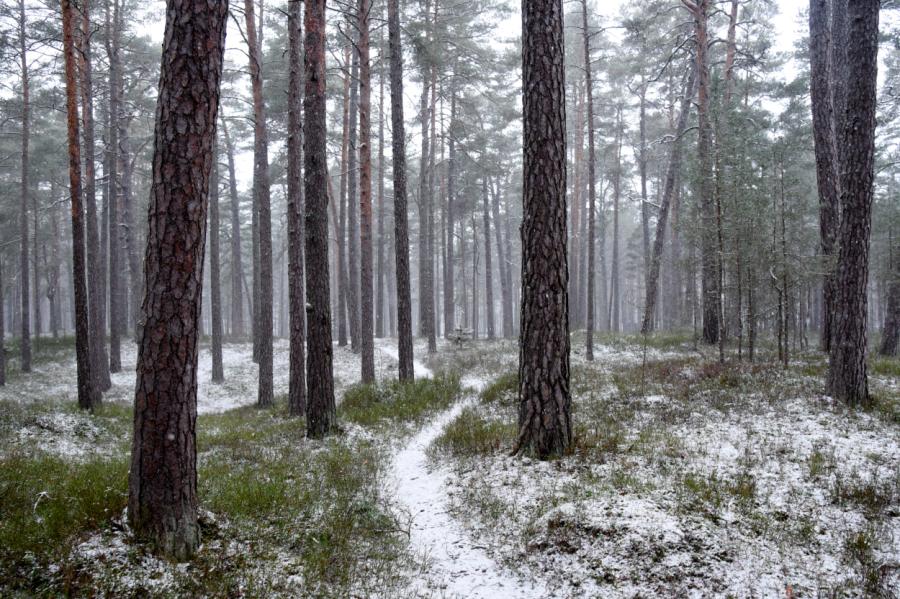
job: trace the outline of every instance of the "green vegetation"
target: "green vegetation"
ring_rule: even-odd
[[[428,415],[449,407],[459,396],[461,392],[459,377],[452,374],[442,374],[434,378],[421,378],[407,384],[392,380],[374,385],[356,385],[347,390],[339,408],[339,419],[345,421],[368,427],[379,427],[396,430],[395,424],[420,424]]]
[[[431,449],[432,455],[439,453],[445,453],[457,458],[462,457],[473,457],[510,450],[515,439],[516,431],[514,424],[507,419],[501,420],[490,420],[483,416],[472,407],[467,407],[452,421],[445,428],[441,435],[434,440]]]

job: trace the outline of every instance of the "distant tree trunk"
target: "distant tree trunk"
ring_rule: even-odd
[[[879,2],[875,0],[854,0],[848,3],[848,25],[847,63],[854,66],[847,71],[846,119],[841,140],[845,147],[841,155],[841,196],[842,216],[838,239],[838,255],[836,311],[829,367],[828,386],[832,395],[852,406],[868,406],[870,399],[867,383],[866,347],[867,343],[867,286],[874,174],[874,149],[875,137]]]
[[[658,282],[669,211],[676,189],[675,185],[681,162],[681,146],[680,139],[686,129],[694,88],[696,68],[692,68],[683,92],[677,125],[675,129],[667,167],[662,198],[657,219],[655,236],[649,271],[645,291],[646,295],[643,318],[641,329],[642,334],[649,334],[654,328],[654,316],[659,287]]]
[[[229,134],[226,119],[221,120],[224,140],[226,147],[229,176],[229,188],[231,215],[231,338],[236,339],[242,339],[245,335],[244,323],[242,278],[243,274],[240,217],[240,208],[236,177],[233,143]]]
[[[305,231],[308,346],[307,357],[307,434],[314,438],[321,438],[333,430],[336,423],[332,354],[329,281],[327,214],[328,205],[327,188],[326,105],[325,90],[326,81],[325,62],[325,0],[305,0],[305,66],[306,76],[304,106],[305,123],[304,140],[305,189]]]
[[[483,216],[484,232],[485,270],[485,300],[486,332],[488,339],[495,339],[492,263],[490,243],[491,238],[490,233],[491,229],[490,225],[489,210],[488,187],[487,177],[485,175],[482,180]]]
[[[302,25],[301,0],[291,0],[288,5],[289,60],[287,167],[287,180],[288,270],[290,341],[288,408],[292,417],[306,414],[305,343],[305,306],[303,250],[304,240],[303,217],[303,184],[301,166],[303,158],[303,134],[301,113],[304,83],[302,69]]]
[[[595,143],[592,75],[587,0],[582,0],[583,47],[584,53],[585,79],[587,111],[588,153],[588,203],[587,274],[586,335],[586,359],[591,362],[594,358],[593,349],[594,317],[595,223],[595,203],[596,199],[595,178]],[[641,113],[641,145],[642,177],[642,194],[646,195],[644,144],[644,106],[642,94]],[[642,216],[646,211],[646,199],[642,206]]]
[[[621,177],[622,163],[621,158],[622,138],[622,108],[619,104],[616,109],[616,128],[614,145],[615,157],[615,165],[612,178],[613,192],[613,228],[612,251],[610,279],[610,292],[608,324],[608,329],[613,332],[618,332],[620,328],[621,280],[619,269],[620,244],[619,239],[619,209],[621,190]]]
[[[212,370],[212,382],[224,382],[222,347],[223,330],[221,300],[220,255],[219,230],[220,223],[219,212],[219,197],[218,154],[216,141],[214,137],[212,144],[212,162],[209,185],[209,243],[210,282],[211,342]]]
[[[29,194],[29,152],[30,130],[30,87],[26,33],[26,11],[24,0],[19,0],[19,55],[21,67],[22,97],[21,173],[20,190],[20,276],[23,289],[21,296],[21,312],[20,368],[24,372],[31,372],[31,355],[30,308],[28,280],[29,258],[28,206]]]
[[[384,165],[385,159],[384,150],[385,132],[384,93],[384,57],[388,53],[384,45],[384,30],[381,29],[382,58],[379,67],[379,101],[378,166],[377,200],[378,204],[377,229],[377,255],[375,301],[375,336],[381,338],[385,336],[384,318],[385,314],[385,291],[384,282],[386,265],[385,264],[385,230],[384,226],[385,212],[385,178]]]
[[[347,223],[347,304],[351,349],[355,352],[360,351],[360,305],[359,288],[360,276],[359,249],[358,196],[359,192],[358,179],[359,170],[358,155],[359,85],[359,22],[355,16],[350,27],[354,32],[351,63],[350,86],[348,159],[345,167],[347,171],[348,182]]]
[[[43,258],[45,263],[45,275],[47,279],[46,295],[49,303],[50,329],[54,339],[58,338],[60,329],[62,325],[60,305],[61,301],[60,286],[60,259],[61,259],[58,216],[57,206],[52,205],[49,213],[50,227],[50,246],[49,257],[46,244],[44,246]],[[55,182],[51,182],[51,197],[56,197],[56,191],[57,187]]]
[[[143,309],[146,320],[139,347],[128,507],[129,523],[137,536],[151,539],[162,553],[178,560],[190,559],[200,544],[197,508],[196,404],[198,344],[207,202],[214,151],[215,133],[227,14],[227,2],[211,4],[197,0],[173,1],[168,2],[156,124],[146,257],[146,292]]]
[[[454,129],[457,113],[457,105],[455,88],[451,88],[450,109],[450,129],[447,170],[446,230],[445,235],[446,260],[444,270],[444,336],[448,336],[456,329],[455,316],[454,247],[455,221],[456,171],[456,144]]]
[[[92,72],[90,37],[91,20],[89,14],[89,0],[83,0],[80,7],[82,19],[80,58],[81,76],[81,88],[85,176],[85,184],[84,188],[87,243],[88,277],[90,330],[92,337],[91,347],[92,357],[92,371],[97,389],[104,391],[110,388],[109,366],[105,346],[105,294],[101,284],[101,269],[93,266],[101,264],[96,204],[93,101]]]
[[[510,274],[511,262],[508,251],[503,244],[500,222],[501,223],[499,207],[500,195],[500,179],[498,176],[491,190],[492,198],[492,217],[495,224],[494,229],[498,260],[498,274],[500,278],[501,286],[502,332],[504,338],[511,338],[513,334],[512,311],[512,294]]]
[[[338,345],[342,347],[346,346],[348,341],[347,306],[347,299],[349,283],[346,264],[347,224],[347,206],[348,170],[350,103],[350,85],[351,77],[349,65],[351,58],[351,44],[347,43],[344,49],[342,141],[341,149],[339,210],[337,240],[337,251],[338,273],[336,277],[338,288]]]
[[[273,405],[273,297],[272,246],[268,156],[268,139],[263,88],[261,49],[256,36],[256,25],[254,17],[254,0],[244,0],[247,40],[249,48],[251,81],[253,92],[254,122],[254,204],[256,211],[259,254],[259,292],[254,302],[258,319],[255,329],[255,337],[258,341],[259,380],[258,385],[258,405],[262,407]]]
[[[363,383],[373,383],[375,379],[373,328],[373,283],[371,173],[371,78],[369,36],[369,15],[371,8],[371,0],[359,0],[358,6],[360,82],[359,122],[360,130],[360,240],[360,297],[361,317],[359,322],[361,358],[361,378]]]
[[[129,120],[120,114],[118,136],[119,147],[118,152],[118,166],[117,171],[121,179],[121,200],[122,240],[126,248],[130,281],[130,320],[137,340],[142,326],[142,317],[140,313],[143,290],[143,273],[141,268],[138,250],[138,236],[134,221],[134,209],[132,205],[132,176],[134,164],[131,159],[128,132],[128,124]],[[119,91],[121,99],[123,77],[119,76],[120,84]]]
[[[567,241],[566,222],[566,158],[563,11],[561,0],[523,0],[523,60],[524,132],[522,253],[522,290],[519,377],[519,432],[513,452],[530,451],[542,459],[565,454],[571,447],[573,439],[570,410]]]
[[[72,229],[72,252],[76,348],[78,403],[80,408],[92,410],[100,404],[101,396],[91,373],[90,327],[86,278],[84,216],[81,202],[82,198],[80,141],[78,112],[76,52],[74,36],[75,9],[70,0],[62,0],[63,39],[66,86],[67,128]]]
[[[476,221],[476,210],[473,210],[471,218],[472,232],[472,279],[471,283],[472,291],[472,302],[471,306],[472,314],[472,338],[477,339],[479,334],[478,331],[479,327],[478,296],[478,264],[479,260],[478,243],[478,235]]]
[[[414,377],[412,335],[412,314],[410,280],[406,177],[405,136],[403,110],[403,88],[402,55],[399,14],[399,0],[388,0],[391,111],[392,123],[392,144],[394,207],[394,233],[397,289],[397,328],[399,361],[398,374],[400,381],[412,381]]]
[[[0,259],[0,386],[5,386],[6,382],[6,360],[5,337],[5,307],[3,299],[4,297],[2,267],[2,259]]]
[[[890,248],[889,276],[886,313],[884,321],[884,328],[879,353],[883,356],[896,356],[898,352],[898,341],[900,341],[900,261],[894,255],[893,231],[891,231]]]
[[[428,272],[431,262],[428,245],[428,236],[429,204],[431,200],[428,189],[428,179],[427,174],[429,162],[430,149],[429,140],[429,117],[428,113],[429,71],[427,64],[423,60],[422,73],[422,90],[420,98],[419,114],[421,133],[421,148],[419,174],[418,221],[418,265],[419,275],[418,279],[419,297],[419,336],[428,336],[428,315],[429,305],[433,305],[433,299],[427,298],[428,286]],[[431,1],[425,0],[424,14],[425,18],[424,28],[427,42]]]
[[[832,73],[830,69],[831,35],[829,24],[829,0],[811,0],[809,10],[810,46],[810,89],[816,162],[816,168],[819,202],[820,247],[826,268],[823,280],[823,303],[820,344],[821,349],[826,352],[830,351],[831,332],[834,309],[835,286],[833,262],[836,248],[836,238],[839,221],[839,199],[836,140],[833,129],[835,120],[831,80]],[[836,5],[842,0],[835,0]]]
[[[110,356],[110,372],[117,372],[121,371],[121,360],[120,333],[122,329],[122,295],[120,289],[119,246],[120,229],[118,207],[119,202],[118,165],[118,122],[120,118],[120,100],[119,93],[121,86],[120,79],[119,48],[119,0],[113,0],[113,6],[111,11],[108,0],[106,0],[106,50],[109,62],[109,131],[107,143],[107,185],[108,223],[109,284]]]
[[[426,232],[427,248],[426,254],[427,260],[425,301],[427,310],[426,334],[429,353],[434,353],[436,349],[436,340],[437,326],[435,310],[435,301],[437,296],[435,288],[435,234],[434,230],[436,154],[436,110],[437,68],[432,64],[430,71],[430,80],[431,94],[429,107],[431,140],[428,165],[427,170],[422,174],[427,174]],[[434,6],[433,23],[437,22],[438,14],[438,0],[434,0]]]

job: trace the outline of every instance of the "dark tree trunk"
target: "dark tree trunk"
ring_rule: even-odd
[[[19,0],[19,26],[18,37],[22,84],[21,178],[20,185],[20,260],[20,276],[23,289],[21,296],[21,328],[20,351],[20,367],[23,372],[31,372],[31,342],[30,319],[31,313],[28,283],[29,279],[29,229],[28,222],[29,178],[30,105],[30,87],[26,33],[26,12],[24,0]]]
[[[568,287],[566,213],[566,158],[563,13],[561,0],[523,0],[523,57],[524,135],[522,252],[522,289],[519,376],[519,432],[514,451],[531,451],[541,459],[564,454],[571,448],[573,439],[570,410],[569,372]]]
[[[488,339],[495,339],[494,314],[493,285],[492,262],[490,243],[491,238],[490,233],[491,229],[490,224],[489,211],[488,184],[487,177],[482,178],[482,187],[484,238],[485,266],[485,300],[486,334]]]
[[[327,179],[325,72],[325,0],[305,0],[305,64],[306,78],[304,104],[305,125],[304,138],[305,192],[305,231],[308,346],[307,357],[307,432],[310,437],[321,438],[333,430],[336,423],[332,361],[333,357],[330,310],[327,215],[328,204]]]
[[[894,255],[894,248],[891,247],[890,265],[889,272],[890,279],[888,283],[887,302],[883,333],[879,353],[883,356],[896,356],[898,352],[898,341],[900,341],[900,262]],[[891,242],[893,247],[893,238]]]
[[[237,187],[233,144],[228,131],[227,122],[222,118],[222,125],[223,135],[226,147],[229,176],[229,188],[231,215],[231,335],[233,339],[243,339],[245,335],[243,303],[243,291],[242,280],[243,276],[239,197]]]
[[[412,335],[412,309],[411,304],[406,176],[405,137],[403,110],[403,90],[402,53],[399,14],[399,0],[388,0],[391,110],[392,126],[393,193],[394,197],[394,233],[397,289],[397,327],[399,360],[398,375],[401,381],[412,381],[414,377]]]
[[[289,330],[290,341],[288,406],[290,415],[303,416],[306,411],[305,346],[305,308],[303,251],[304,240],[303,217],[303,185],[301,168],[303,157],[303,135],[301,115],[303,92],[302,53],[302,17],[300,0],[290,0],[288,12],[289,52],[288,127],[288,163],[287,168],[288,204],[287,208],[288,244]]]
[[[385,336],[384,320],[385,314],[385,289],[384,285],[385,271],[385,234],[384,221],[385,217],[384,146],[385,117],[384,108],[384,58],[387,53],[384,43],[383,28],[381,40],[383,48],[381,62],[379,66],[379,119],[377,200],[378,204],[377,229],[377,256],[375,298],[375,336],[381,338]]]
[[[831,34],[828,21],[829,0],[811,0],[809,10],[810,44],[810,87],[819,205],[820,246],[825,267],[823,282],[823,303],[820,346],[823,351],[830,352],[830,345],[835,291],[834,268],[835,245],[839,218],[839,200],[836,140],[833,129],[835,124],[834,101],[832,94],[830,62]],[[842,0],[835,0],[836,5]]]
[[[360,194],[359,204],[360,214],[360,277],[359,282],[360,296],[359,347],[361,351],[361,379],[363,383],[374,383],[375,379],[373,328],[373,283],[371,173],[371,84],[369,18],[371,7],[370,0],[359,0],[358,11],[359,38],[358,43],[360,71],[359,84]]]
[[[218,154],[216,141],[214,138],[212,152],[212,162],[209,185],[209,248],[210,282],[211,342],[212,372],[212,382],[224,382],[222,347],[223,328],[222,319],[221,294],[220,258],[219,228],[220,224],[219,209],[219,197]]]
[[[254,121],[254,205],[256,210],[259,260],[258,275],[258,293],[254,302],[257,319],[254,332],[258,347],[257,356],[259,366],[258,405],[262,407],[273,405],[273,291],[270,192],[268,158],[268,139],[261,67],[261,49],[257,40],[254,13],[254,0],[245,0],[244,4],[250,60],[250,70],[253,93]]]
[[[92,410],[100,404],[101,396],[91,373],[90,328],[86,276],[84,218],[82,204],[81,168],[76,53],[74,34],[75,9],[70,0],[62,0],[63,39],[66,83],[67,129],[72,229],[73,292],[75,329],[78,400],[79,408]]]
[[[654,328],[654,316],[659,287],[658,282],[669,211],[675,192],[675,185],[681,162],[681,146],[680,139],[686,128],[694,88],[696,68],[692,68],[683,92],[678,120],[675,130],[668,162],[662,198],[657,219],[655,236],[649,271],[645,291],[646,295],[643,318],[641,329],[642,334],[649,334]]]
[[[851,0],[848,4],[848,24],[847,63],[854,66],[848,70],[845,121],[841,141],[846,146],[841,155],[841,196],[842,216],[838,239],[838,254],[836,310],[829,368],[828,383],[831,394],[853,406],[870,404],[867,382],[866,350],[867,346],[867,291],[871,213],[873,196],[879,6],[878,0]]]
[[[139,345],[128,507],[129,523],[137,536],[151,539],[162,553],[179,560],[189,559],[199,547],[196,436],[196,409],[198,345],[207,203],[214,152],[216,120],[226,30],[227,2],[211,4],[200,0],[169,0],[157,108],[145,269],[146,291],[142,310],[146,321]]]
[[[106,0],[106,49],[109,62],[109,130],[107,144],[107,183],[109,275],[110,372],[119,372],[121,368],[121,360],[120,333],[122,329],[122,295],[120,289],[119,246],[120,231],[118,206],[119,202],[118,165],[118,123],[120,116],[120,101],[119,92],[121,88],[119,56],[119,0],[113,0],[113,7],[110,11],[109,0]]]
[[[92,73],[90,38],[89,34],[91,26],[88,0],[84,0],[80,7],[82,19],[80,58],[81,76],[81,90],[84,152],[85,180],[84,190],[87,245],[88,276],[90,333],[92,338],[90,343],[92,364],[91,372],[95,380],[95,387],[101,391],[105,391],[111,387],[108,361],[105,346],[105,294],[102,288],[101,269],[92,266],[101,264],[96,199],[95,172],[95,158]]]

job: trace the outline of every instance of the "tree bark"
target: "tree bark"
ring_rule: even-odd
[[[288,408],[292,416],[303,416],[306,411],[305,346],[306,336],[303,249],[304,241],[303,216],[303,185],[301,167],[303,156],[303,134],[301,113],[303,93],[302,54],[302,25],[301,0],[290,0],[288,7],[289,59],[288,120],[288,163],[287,168],[288,204],[287,208],[288,240],[289,335],[290,340]]]
[[[19,27],[18,36],[22,89],[21,177],[20,184],[20,276],[23,289],[21,296],[21,314],[20,367],[23,372],[31,372],[31,341],[30,320],[31,314],[29,292],[29,229],[28,224],[29,174],[30,110],[30,85],[26,35],[26,11],[24,0],[19,0]]]
[[[377,199],[378,205],[377,228],[377,256],[375,298],[375,336],[381,338],[385,336],[384,318],[385,314],[385,289],[384,285],[385,273],[385,230],[384,226],[385,214],[385,178],[384,165],[385,160],[384,149],[385,133],[384,92],[384,58],[388,52],[384,45],[384,34],[382,29],[381,39],[382,49],[382,55],[379,67],[379,101],[378,168]]]
[[[119,202],[118,143],[118,123],[120,116],[120,101],[119,92],[121,88],[119,56],[120,35],[119,30],[119,0],[113,0],[113,7],[110,11],[109,0],[106,0],[106,48],[109,64],[109,132],[107,150],[107,164],[109,168],[107,174],[108,221],[109,287],[110,353],[110,371],[115,373],[121,371],[121,354],[120,333],[122,329],[122,296],[120,288],[119,241],[120,231],[118,206]]]
[[[128,507],[129,523],[137,536],[151,539],[162,553],[178,560],[188,560],[199,547],[200,535],[197,511],[196,405],[198,345],[207,203],[213,161],[216,121],[226,28],[227,2],[211,3],[200,0],[169,0],[157,108],[145,269],[146,291],[142,309],[146,320],[139,346]]]
[[[375,379],[373,327],[373,283],[371,173],[371,84],[369,18],[371,7],[370,0],[359,0],[358,7],[359,41],[358,45],[360,69],[359,89],[360,93],[359,109],[360,165],[360,299],[361,317],[359,322],[361,359],[361,378],[363,383],[374,383]]]
[[[457,111],[457,104],[455,87],[451,85],[450,100],[450,128],[447,169],[446,228],[444,240],[446,258],[444,266],[443,292],[444,304],[443,314],[444,318],[444,337],[450,336],[456,328],[455,316],[454,247],[455,226],[456,166],[456,144],[454,128]]]
[[[240,219],[240,207],[235,170],[234,149],[232,141],[229,134],[226,119],[221,119],[221,125],[226,148],[229,177],[229,190],[231,214],[231,338],[236,339],[243,339],[245,335],[243,303],[243,289],[242,285],[243,271]]]
[[[217,144],[214,137],[212,149],[212,162],[209,186],[209,235],[210,293],[211,335],[212,381],[218,383],[224,381],[224,375],[222,349],[222,342],[223,330],[221,300],[220,254],[219,231],[220,222],[219,213],[219,194],[218,157]]]
[[[5,386],[6,382],[6,359],[5,336],[5,308],[3,298],[4,299],[2,265],[2,259],[0,259],[0,386]]]
[[[327,181],[325,70],[325,0],[305,0],[305,63],[306,81],[304,93],[305,134],[304,139],[305,191],[305,231],[308,346],[307,357],[307,432],[310,437],[321,438],[333,430],[336,423],[333,379],[329,281],[327,215],[328,204]]]
[[[359,285],[360,277],[358,223],[358,179],[359,171],[358,155],[359,83],[359,41],[358,37],[359,21],[354,17],[351,29],[357,33],[352,39],[349,110],[349,140],[347,161],[344,167],[347,171],[348,198],[347,207],[347,306],[351,349],[355,352],[360,351],[360,310]]]
[[[82,203],[81,167],[76,54],[74,35],[76,11],[70,0],[62,0],[63,39],[65,68],[67,119],[67,129],[72,230],[73,296],[75,319],[77,382],[79,408],[93,410],[101,401],[100,391],[95,385],[91,370],[90,329],[86,275],[84,217]]]
[[[583,49],[584,55],[587,114],[588,149],[588,211],[587,260],[587,298],[585,319],[586,325],[586,359],[590,361],[594,360],[593,349],[594,319],[595,221],[595,203],[596,199],[595,178],[595,144],[592,73],[588,21],[588,13],[587,0],[582,0]],[[642,206],[642,218],[646,211],[646,187],[644,145],[644,103],[642,94],[641,113],[641,135],[642,195],[644,199]]]
[[[874,175],[879,2],[875,0],[849,0],[848,5],[848,28],[847,63],[854,66],[848,70],[845,120],[841,140],[845,147],[841,155],[841,196],[842,216],[838,239],[837,296],[835,306],[836,310],[828,376],[828,386],[832,395],[852,406],[868,406],[870,399],[867,383],[867,286]]]
[[[397,287],[397,326],[399,362],[398,373],[400,381],[412,381],[414,377],[412,335],[412,314],[410,280],[406,174],[405,133],[403,110],[403,73],[399,13],[399,0],[388,0],[391,111],[392,125],[392,142],[395,244],[395,255]]]
[[[270,192],[268,158],[268,137],[263,89],[261,49],[256,36],[256,25],[254,15],[254,0],[244,0],[247,36],[249,51],[254,114],[254,205],[256,210],[259,257],[258,283],[259,291],[254,303],[257,320],[255,334],[258,344],[259,379],[258,384],[258,405],[264,408],[273,404],[273,290]]]
[[[568,289],[566,201],[566,158],[563,12],[561,0],[523,0],[523,89],[524,103],[522,263],[522,289],[519,373],[519,432],[514,451],[530,451],[542,459],[567,453],[573,444],[569,380]]]
[[[895,259],[893,244],[893,232],[891,232],[891,240],[888,289],[886,311],[883,331],[879,354],[883,356],[896,356],[898,352],[898,342],[900,342],[900,260]]]
[[[338,289],[338,344],[341,348],[347,345],[348,326],[347,319],[347,298],[349,283],[346,266],[347,222],[347,206],[348,170],[347,166],[349,147],[350,84],[351,77],[349,67],[351,59],[351,44],[347,43],[344,49],[342,141],[341,148],[339,206],[338,210],[337,251],[338,273],[336,277]]]
[[[485,273],[485,300],[486,334],[488,339],[495,339],[494,314],[493,285],[492,262],[490,243],[491,238],[490,233],[491,229],[490,224],[489,212],[488,183],[487,178],[485,175],[482,180],[483,217],[484,231]]]

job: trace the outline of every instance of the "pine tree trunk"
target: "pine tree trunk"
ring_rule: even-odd
[[[288,408],[291,416],[300,416],[306,413],[305,344],[306,336],[303,249],[304,241],[303,216],[303,185],[301,168],[303,157],[303,134],[301,112],[304,87],[302,68],[302,20],[300,0],[291,0],[288,5],[289,58],[288,117],[288,136],[287,195],[289,317],[289,334],[290,342]]]
[[[511,268],[511,262],[507,249],[503,244],[501,229],[500,225],[501,221],[499,208],[500,196],[500,180],[498,176],[495,181],[496,185],[491,188],[492,200],[492,217],[495,224],[495,238],[498,260],[498,274],[500,278],[501,287],[502,333],[504,338],[511,338],[513,334],[512,309],[512,297],[511,280],[509,272]]]
[[[358,9],[359,39],[358,43],[360,70],[359,86],[360,96],[359,106],[360,148],[360,262],[360,296],[359,347],[361,351],[361,379],[363,383],[374,383],[375,379],[373,328],[373,283],[371,173],[371,80],[369,30],[369,15],[371,8],[371,0],[359,0]]]
[[[20,367],[23,372],[31,372],[31,342],[30,319],[31,314],[28,283],[29,277],[29,229],[28,225],[29,175],[30,111],[30,84],[27,52],[26,27],[26,11],[24,0],[19,0],[19,28],[18,35],[22,88],[22,120],[21,153],[20,210],[20,276],[23,289],[21,296],[21,315]]]
[[[586,359],[591,362],[594,358],[593,349],[594,319],[595,222],[595,203],[596,199],[595,178],[595,144],[592,73],[588,21],[587,0],[582,0],[583,49],[584,53],[586,98],[587,108],[588,154],[588,224],[587,247],[587,295],[585,321],[586,325]],[[643,168],[642,173],[642,193],[646,196],[644,145],[644,125],[643,121],[644,109],[642,95],[641,114],[641,159]],[[646,200],[642,209],[642,216],[646,211]]]
[[[900,261],[893,256],[893,248],[891,248],[891,264],[889,270],[889,277],[886,312],[882,337],[879,354],[883,356],[896,356],[898,352],[898,341],[900,341]]]
[[[338,273],[336,277],[338,288],[338,345],[342,347],[346,346],[348,341],[347,308],[347,299],[349,283],[346,264],[347,236],[347,204],[348,174],[349,170],[347,166],[349,149],[350,87],[351,76],[349,68],[351,53],[351,45],[347,44],[344,49],[343,107],[340,182],[340,187],[337,244]]]
[[[494,316],[493,283],[491,250],[490,247],[490,225],[489,210],[488,187],[487,177],[483,177],[482,184],[484,239],[485,265],[485,300],[486,332],[488,339],[495,339]]]
[[[306,281],[307,299],[307,432],[310,437],[321,438],[333,430],[336,423],[332,362],[333,352],[331,337],[327,216],[328,202],[327,189],[326,112],[325,87],[326,83],[325,60],[325,0],[305,0],[305,65],[306,79],[304,95],[305,232]]]
[[[619,237],[619,210],[621,190],[621,180],[622,162],[621,158],[622,138],[622,108],[620,104],[616,110],[616,129],[614,146],[615,156],[615,164],[612,178],[613,192],[613,223],[612,252],[610,276],[610,295],[609,306],[608,329],[613,332],[620,332],[621,280],[619,269],[620,246]]]
[[[254,332],[258,347],[257,357],[259,365],[258,406],[265,407],[273,404],[273,292],[271,219],[268,156],[268,138],[263,87],[261,49],[256,36],[256,25],[254,17],[254,0],[244,0],[247,40],[249,48],[251,81],[253,93],[254,123],[254,203],[257,220],[258,250],[258,293],[254,303],[257,320]]]
[[[456,142],[454,132],[454,128],[457,112],[457,103],[455,89],[451,89],[450,108],[450,133],[448,145],[447,181],[446,218],[445,246],[446,258],[444,266],[444,311],[444,334],[446,338],[456,329],[455,314],[455,294],[454,269],[455,259],[454,254],[456,183]]]
[[[121,238],[126,248],[130,281],[130,321],[137,341],[142,327],[141,305],[144,285],[142,271],[139,258],[138,237],[134,219],[134,210],[132,204],[132,177],[134,164],[130,156],[130,150],[128,132],[128,123],[130,119],[121,115],[119,122],[118,139],[119,143],[117,171],[121,179],[121,214],[123,234]],[[120,76],[120,99],[123,90]]]
[[[245,337],[243,302],[243,289],[242,285],[243,271],[240,219],[240,207],[235,168],[234,151],[233,143],[229,134],[226,120],[222,118],[221,122],[227,155],[227,162],[229,174],[229,190],[231,217],[231,338],[237,340]]]
[[[358,156],[359,82],[359,60],[358,34],[359,24],[355,16],[350,28],[355,31],[351,61],[349,119],[349,137],[348,154],[346,166],[348,182],[347,223],[347,306],[351,349],[355,352],[360,351],[360,305],[359,290],[360,272],[359,255],[358,188],[358,174],[359,167]]]
[[[566,158],[563,12],[561,0],[523,0],[523,33],[524,159],[523,163],[522,288],[519,381],[519,432],[514,451],[529,451],[543,459],[564,454],[571,449],[573,439],[570,410],[567,241],[566,222]]]
[[[214,137],[212,150],[213,151],[209,187],[209,251],[210,277],[211,352],[212,364],[211,379],[216,383],[224,381],[223,357],[222,352],[223,331],[221,297],[220,254],[219,229],[220,225],[219,204],[218,148]]]
[[[2,263],[2,259],[0,259],[0,386],[5,386],[6,382],[6,359],[5,336],[5,307],[3,285]]]
[[[121,371],[121,361],[120,332],[122,328],[122,295],[120,289],[119,244],[120,231],[118,207],[119,202],[118,143],[118,123],[120,116],[120,99],[118,94],[120,89],[119,38],[119,0],[113,0],[112,11],[106,0],[106,49],[109,62],[109,126],[107,154],[107,178],[109,278],[110,371],[114,373]]]
[[[828,376],[828,386],[832,395],[852,406],[868,406],[870,399],[867,383],[867,286],[874,175],[879,2],[875,0],[854,0],[848,3],[848,29],[847,62],[854,67],[848,70],[845,124],[840,138],[845,147],[841,155],[841,196],[842,216],[838,239],[837,296],[835,304],[836,310]]]
[[[379,69],[379,101],[378,166],[377,199],[378,206],[377,225],[377,254],[375,300],[375,336],[381,338],[385,336],[385,290],[384,283],[386,266],[385,261],[385,228],[384,224],[385,214],[385,173],[384,164],[385,160],[384,147],[385,136],[384,89],[385,74],[384,67],[384,57],[388,54],[384,42],[384,31],[382,27],[381,32],[382,57]],[[382,21],[385,16],[382,12]]]
[[[214,152],[216,120],[225,38],[227,2],[211,4],[197,0],[169,0],[156,117],[148,239],[145,261],[146,287],[143,310],[146,320],[139,346],[128,507],[129,523],[137,536],[151,539],[162,553],[178,560],[190,559],[199,546],[196,443],[198,334],[201,306],[206,210]]]
[[[100,404],[101,396],[91,373],[90,327],[86,275],[84,217],[82,201],[81,169],[76,52],[74,35],[76,11],[70,0],[62,0],[63,40],[65,67],[68,147],[72,229],[72,246],[74,322],[75,326],[78,403],[81,409],[92,410]]]
[[[412,335],[412,309],[411,302],[407,205],[405,140],[405,132],[403,112],[403,88],[402,55],[399,14],[399,0],[388,0],[391,111],[392,125],[393,192],[394,200],[394,236],[396,268],[398,353],[399,357],[398,376],[401,381],[412,381],[414,377]]]

